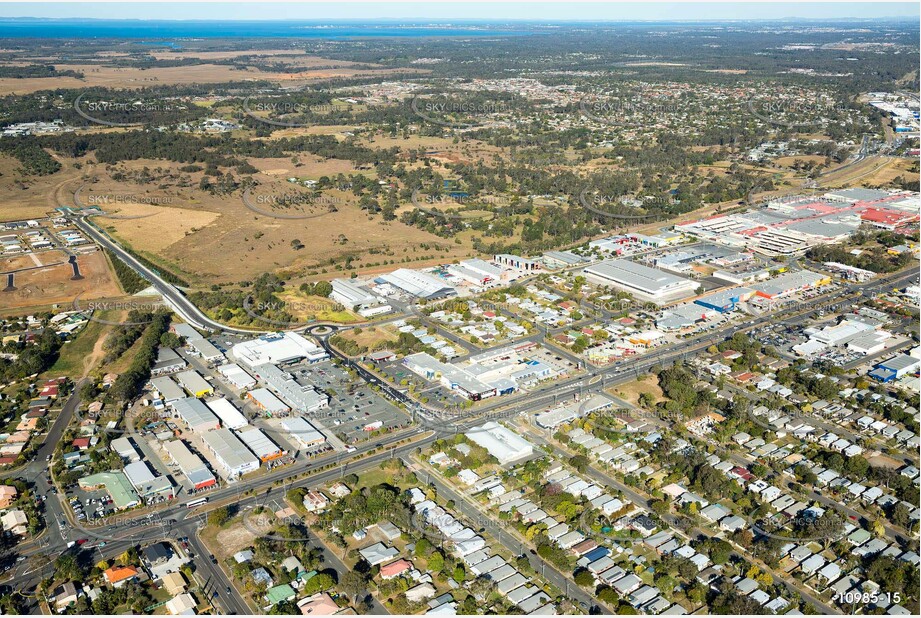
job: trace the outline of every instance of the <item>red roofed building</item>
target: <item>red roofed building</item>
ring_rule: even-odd
[[[106,581],[116,587],[120,587],[126,583],[136,578],[138,574],[137,568],[130,566],[125,567],[121,566],[114,566],[105,570],[103,574]]]
[[[747,482],[753,479],[753,475],[746,469],[741,467],[736,467],[732,469],[732,473],[736,474],[738,476],[743,480]]]
[[[919,214],[902,211],[877,208],[866,208],[861,215],[861,220],[877,227],[884,229],[891,230],[911,222],[919,220]]]
[[[90,437],[83,437],[79,438],[73,439],[72,446],[79,448],[81,450],[86,450],[90,445]]]
[[[40,396],[45,396],[55,398],[58,396],[58,387],[55,383],[55,385],[48,385],[44,386],[40,392]]]
[[[404,559],[400,559],[385,565],[380,568],[380,576],[385,580],[394,578],[413,568],[413,564],[409,561]]]

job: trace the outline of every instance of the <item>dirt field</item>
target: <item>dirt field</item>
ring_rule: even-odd
[[[388,325],[384,326],[366,327],[362,328],[360,333],[355,333],[354,329],[341,333],[342,337],[353,341],[359,345],[371,348],[378,343],[382,341],[396,340],[398,333],[396,329]]]
[[[66,201],[66,197],[62,197],[60,202],[56,201],[59,189],[71,183],[78,184],[83,172],[76,170],[70,162],[58,159],[63,165],[63,169],[50,177],[22,177],[17,171],[20,167],[19,162],[8,156],[0,155],[0,221],[11,221],[43,217],[60,205],[72,205],[71,201]]]
[[[41,262],[47,266],[14,274],[15,290],[10,292],[0,292],[0,310],[45,306],[54,304],[71,305],[75,299],[86,300],[107,297],[118,297],[124,295],[109,272],[108,264],[102,252],[78,255],[77,261],[81,273],[85,279],[72,281],[73,269],[67,262],[68,257],[59,251],[40,253]],[[12,260],[0,260],[0,272],[6,272],[22,267],[23,260],[28,260],[26,267],[34,266],[30,258],[21,256]],[[6,287],[6,276],[3,276],[2,286]],[[58,265],[49,265],[55,262],[64,262]]]
[[[641,393],[647,392],[652,394],[655,398],[655,403],[665,400],[664,394],[659,387],[655,376],[649,375],[640,380],[621,385],[611,390],[611,392],[639,408],[639,397]]]
[[[189,58],[195,58],[203,60],[223,60],[244,57],[271,57],[275,61],[283,61],[287,63],[307,67],[327,66],[338,67],[348,67],[360,64],[348,61],[328,59],[317,56],[309,56],[297,50],[284,49],[276,50],[236,51],[160,51],[152,52],[150,55],[159,60],[173,60]]]
[[[290,85],[294,82],[307,82],[332,78],[383,75],[412,74],[423,74],[427,71],[411,69],[390,69],[372,70],[345,68],[311,69],[307,66],[301,71],[288,73],[264,72],[252,67],[241,69],[226,65],[204,64],[191,66],[165,67],[146,69],[88,64],[58,64],[59,69],[79,71],[84,74],[83,80],[74,77],[8,78],[0,79],[0,96],[15,94],[20,95],[44,90],[59,89],[82,89],[96,87],[119,88],[142,88],[154,85],[178,85],[220,83],[265,80]],[[322,66],[336,64],[335,61],[327,61]]]

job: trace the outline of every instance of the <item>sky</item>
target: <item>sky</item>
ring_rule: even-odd
[[[364,21],[378,19],[458,19],[568,21],[692,20],[711,19],[767,19],[800,18],[810,19],[855,18],[919,17],[918,2],[722,2],[652,2],[630,3],[586,2],[528,2],[526,9],[521,2],[491,2],[487,1],[447,2],[429,0],[425,2],[356,2],[345,0],[334,2],[263,3],[257,2],[230,3],[226,2],[168,2],[160,3],[122,2],[0,2],[0,18],[21,17],[61,18],[218,20],[280,20],[352,19]]]

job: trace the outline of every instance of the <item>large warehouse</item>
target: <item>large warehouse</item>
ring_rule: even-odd
[[[248,422],[246,418],[231,402],[224,398],[206,402],[207,406],[220,420],[223,426],[236,430],[247,426]]]
[[[216,480],[204,462],[196,455],[188,449],[184,442],[176,440],[164,442],[164,447],[172,460],[176,464],[192,485],[195,490],[211,487],[216,485]]]
[[[379,298],[375,295],[347,279],[338,278],[332,280],[332,286],[333,290],[330,296],[332,299],[351,309],[358,306],[375,304],[379,302]]]
[[[329,401],[329,396],[319,390],[312,385],[301,385],[288,373],[271,364],[255,365],[252,369],[255,375],[278,394],[281,398],[295,410],[304,413],[311,413],[328,407]]]
[[[390,273],[383,275],[374,281],[389,284],[415,297],[430,300],[456,296],[457,292],[453,287],[428,274],[404,268],[400,268]]]
[[[253,340],[244,342],[236,345],[232,348],[232,356],[250,368],[265,363],[284,364],[306,359],[311,362],[317,362],[328,358],[328,354],[319,346],[299,334],[290,332],[268,334]]]
[[[501,465],[505,465],[525,459],[533,454],[533,445],[516,433],[493,421],[490,421],[480,426],[474,428],[465,434],[467,438],[485,449],[498,460]]]
[[[217,429],[220,425],[219,420],[205,404],[197,398],[188,397],[175,401],[172,405],[176,415],[184,421],[191,431],[198,433],[204,433],[210,430]]]
[[[196,370],[189,370],[176,374],[176,378],[181,386],[194,397],[202,397],[213,394],[213,388]]]
[[[699,284],[691,280],[627,260],[606,260],[586,268],[583,272],[587,278],[601,285],[609,285],[632,294],[636,299],[658,303],[663,303],[693,296]]]
[[[174,494],[173,486],[168,477],[164,476],[156,476],[150,469],[147,463],[143,461],[138,461],[126,465],[123,470],[125,475],[139,496],[144,499],[160,496],[166,499],[172,499]]]
[[[251,427],[245,430],[237,432],[237,437],[263,462],[267,462],[278,458],[284,455],[285,451],[280,448],[258,428]]]
[[[307,448],[324,443],[326,440],[325,436],[320,432],[308,421],[301,417],[292,417],[282,420],[281,424],[283,428],[297,443],[301,448]]]
[[[260,466],[260,461],[247,448],[229,429],[223,428],[205,432],[202,436],[205,445],[212,453],[222,475],[229,480],[233,480],[249,472],[257,470]]]

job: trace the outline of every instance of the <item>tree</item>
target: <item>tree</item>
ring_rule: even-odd
[[[208,514],[208,524],[220,527],[224,526],[229,521],[231,517],[230,509],[226,506],[222,506],[215,509]]]
[[[355,602],[367,595],[368,583],[366,576],[356,571],[352,570],[345,573],[341,578],[339,584],[339,588],[344,594]]]
[[[595,595],[598,600],[609,605],[616,605],[620,600],[620,596],[614,589],[606,585],[601,585],[596,590]]]
[[[440,551],[435,550],[428,558],[428,567],[430,571],[437,572],[441,572],[444,568],[444,558]]]
[[[574,573],[574,580],[577,585],[585,587],[589,587],[594,585],[594,576],[589,570],[582,568],[584,569],[580,569]]]
[[[578,471],[584,473],[589,465],[589,461],[587,457],[582,455],[575,455],[569,459],[569,464]]]
[[[454,569],[453,573],[453,577],[456,582],[462,583],[466,580],[467,574],[463,564],[457,564]]]
[[[332,588],[336,583],[333,577],[327,573],[318,573],[305,582],[303,589],[304,593],[309,595]]]

